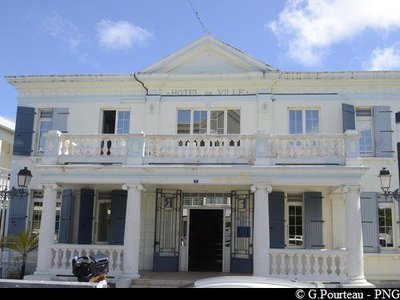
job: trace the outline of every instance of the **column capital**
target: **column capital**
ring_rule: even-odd
[[[361,193],[363,189],[362,189],[361,185],[345,185],[341,186],[339,190],[343,193],[354,192],[356,192]]]
[[[254,192],[258,190],[261,191],[266,191],[267,193],[271,193],[272,189],[272,186],[265,183],[256,183],[251,186],[251,191]]]
[[[39,184],[38,187],[40,189],[47,190],[45,189],[50,189],[56,191],[59,187],[58,185],[53,183],[54,184],[50,184],[44,183],[46,184]]]
[[[127,184],[123,184],[122,187],[123,190],[131,190],[129,189],[133,190],[135,189],[139,191],[143,191],[147,190],[143,187],[143,185],[139,183],[125,183]]]

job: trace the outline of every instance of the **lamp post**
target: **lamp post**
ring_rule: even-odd
[[[8,205],[9,199],[17,196],[21,197],[26,196],[29,194],[26,189],[29,185],[32,178],[33,177],[31,171],[26,167],[25,167],[19,171],[17,175],[17,179],[18,189],[14,187],[10,189],[6,186],[3,190],[0,190],[1,211],[0,228],[0,240],[3,239],[5,232],[5,223],[6,219],[5,216],[6,208]]]
[[[399,189],[393,190],[395,191],[390,191],[391,179],[392,175],[391,175],[389,170],[386,170],[386,168],[382,168],[380,171],[378,176],[380,180],[381,186],[381,188],[385,197],[385,201],[387,198],[387,197],[391,197],[397,201],[400,201],[400,193]]]

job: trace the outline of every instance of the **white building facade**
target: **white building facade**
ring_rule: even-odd
[[[240,273],[339,283],[343,286],[369,286],[368,280],[400,280],[400,251],[399,205],[395,200],[382,198],[378,174],[382,166],[390,170],[394,187],[398,186],[395,122],[394,113],[400,110],[400,72],[282,72],[210,36],[206,36],[138,73],[110,75],[32,76],[11,76],[6,78],[19,92],[12,179],[22,167],[28,167],[33,173],[30,196],[11,200],[7,233],[14,234],[25,228],[41,231],[35,279],[71,274],[72,256],[102,252],[110,257],[110,274],[123,286],[139,276],[142,270],[165,271],[206,271]]]

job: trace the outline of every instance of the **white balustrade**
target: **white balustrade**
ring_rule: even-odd
[[[251,164],[254,160],[255,152],[255,136],[237,135],[152,135],[146,137],[145,156],[145,160],[150,163],[247,163]]]
[[[317,164],[345,164],[345,136],[342,134],[309,134],[307,135],[271,135],[269,145],[270,145],[269,156],[271,163],[276,164],[300,164],[304,163]]]
[[[123,272],[123,246],[113,245],[87,245],[65,244],[54,244],[52,247],[52,251],[51,272],[55,274],[63,275],[72,274],[72,260],[74,256],[84,256],[95,255],[100,253],[106,255],[109,259],[109,274],[114,276]]]
[[[290,279],[320,281],[343,282],[347,282],[347,252],[344,250],[328,250],[324,249],[320,250],[298,249],[269,249],[270,263],[270,275],[277,277]]]
[[[322,164],[353,165],[359,164],[358,140],[360,136],[355,132],[348,131],[344,134],[277,135],[269,135],[261,132],[256,135],[170,135],[118,134],[63,134],[58,131],[51,131],[46,134],[46,147],[43,162],[49,164],[82,163],[96,163],[145,164],[151,163],[208,164],[249,164],[264,165],[287,164]]]

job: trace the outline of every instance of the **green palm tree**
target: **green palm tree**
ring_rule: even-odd
[[[17,235],[10,235],[5,237],[3,241],[0,241],[0,247],[9,249],[19,253],[20,254],[19,259],[21,260],[20,279],[23,279],[25,272],[27,258],[29,253],[34,250],[38,248],[38,234],[32,232],[28,230],[24,230]]]

